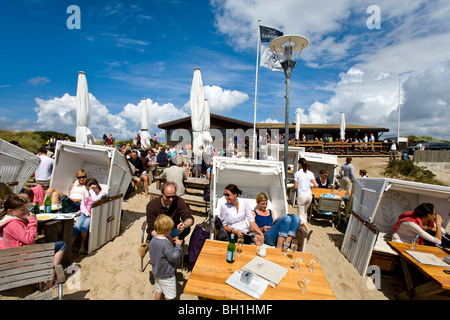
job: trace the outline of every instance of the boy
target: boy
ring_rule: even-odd
[[[154,229],[157,233],[155,237],[153,237],[149,245],[149,251],[152,268],[152,272],[155,278],[156,287],[155,300],[161,300],[163,292],[166,300],[173,300],[176,296],[176,287],[175,268],[181,252],[181,240],[175,238],[175,248],[170,239],[170,234],[174,226],[173,220],[168,216],[164,214],[157,215],[154,225]]]

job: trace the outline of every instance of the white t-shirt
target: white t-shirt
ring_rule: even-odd
[[[392,241],[398,242],[409,243],[418,235],[423,239],[433,243],[441,245],[441,241],[423,230],[420,226],[413,222],[406,221],[401,223],[400,223],[399,227],[396,233],[394,233],[392,237]]]
[[[224,226],[227,226],[233,229],[235,229],[245,233],[249,233],[249,227],[246,222],[246,220],[249,222],[255,221],[248,201],[241,199],[240,201],[238,198],[239,206],[239,211],[237,212],[235,207],[228,203],[222,204],[220,212],[220,218]]]
[[[35,180],[38,181],[47,181],[51,179],[52,172],[54,163],[54,159],[51,158],[45,155],[39,155],[41,161],[38,167],[36,168],[35,173]]]
[[[308,169],[306,173],[301,169],[295,173],[294,177],[294,181],[298,181],[297,192],[297,196],[311,195],[312,194],[311,189],[311,180],[315,180],[314,174],[310,171]]]

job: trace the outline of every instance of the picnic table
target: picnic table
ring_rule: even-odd
[[[185,287],[184,293],[190,294],[206,298],[220,300],[226,299],[239,300],[243,300],[254,299],[250,296],[225,283],[225,282],[235,271],[239,270],[256,256],[257,247],[253,245],[242,245],[242,252],[240,256],[236,255],[236,261],[232,264],[226,262],[227,242],[212,240],[206,240]],[[296,281],[301,280],[301,272],[291,268],[291,262],[288,254],[286,257],[279,249],[267,247],[267,255],[263,258],[280,265],[288,269],[287,273],[278,285],[275,287],[268,286],[261,298],[263,300],[335,300],[336,298],[318,262],[314,266],[314,270],[310,281],[307,286],[307,292],[303,294]],[[309,258],[309,253],[301,252],[296,252],[295,256],[301,255],[304,257],[301,268],[306,268],[305,263]]]

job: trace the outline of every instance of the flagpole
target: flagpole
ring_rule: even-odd
[[[256,69],[255,88],[255,92],[254,113],[254,121],[253,136],[252,159],[255,159],[256,145],[256,140],[257,139],[256,132],[256,124],[257,104],[257,95],[258,81],[259,63],[260,43],[261,38],[260,31],[260,21],[262,20],[258,20],[258,31],[257,52]]]

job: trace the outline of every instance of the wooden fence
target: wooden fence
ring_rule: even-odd
[[[344,155],[356,155],[360,154],[383,155],[389,153],[390,144],[381,142],[365,143],[346,143],[334,142],[312,141],[290,141],[289,144],[290,147],[304,147],[306,152],[316,152],[329,154]]]
[[[450,150],[415,150],[414,153],[414,161],[419,163],[420,162],[450,162]]]

